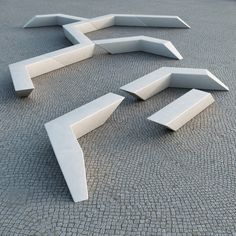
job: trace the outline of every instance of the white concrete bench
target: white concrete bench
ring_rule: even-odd
[[[147,15],[141,15],[119,14],[110,14],[102,16],[89,19],[85,18],[62,14],[50,14],[46,15],[36,15],[25,24],[24,28],[50,26],[59,25],[63,26],[63,29],[66,37],[74,44],[80,43],[83,38],[82,34],[113,26],[130,26],[153,27],[178,28],[191,28],[181,18],[177,16]],[[84,34],[84,37],[88,38]]]
[[[85,42],[91,42],[91,41],[85,34],[78,30],[74,27],[74,24],[67,24],[69,25],[64,25],[63,28],[64,34],[67,39],[73,44],[79,44],[77,43],[81,44]]]
[[[92,43],[85,43],[80,45],[79,44],[72,46],[39,56],[22,61],[9,65],[11,76],[15,90],[18,96],[22,97],[27,96],[32,92],[34,88],[33,83],[31,79],[35,77],[43,74],[83,60],[92,57],[95,45]]]
[[[177,28],[190,28],[190,26],[184,22],[181,18],[177,16],[149,15],[143,15],[121,14],[108,14],[110,15],[106,15],[93,18],[74,23],[73,24],[76,29],[84,33],[92,32],[97,30],[102,29],[113,26],[127,26],[148,27],[154,27]]]
[[[76,202],[88,199],[86,175],[83,152],[77,140],[77,139],[100,126],[103,125],[119,105],[123,101],[124,97],[111,93],[109,93],[60,117],[45,124],[45,127],[55,154],[69,189],[73,199]]]
[[[142,51],[177,59],[183,59],[180,54],[170,41],[161,40],[143,36],[110,39],[91,41],[84,33],[89,32],[113,25],[125,25],[140,26],[163,27],[173,27],[188,28],[187,24],[178,17],[172,16],[159,16],[137,15],[131,15],[113,14],[90,19],[83,18],[60,14],[52,14],[48,15],[38,15],[31,19],[24,27],[36,27],[52,25],[61,25],[65,23],[67,25],[63,25],[65,35],[72,43],[76,45],[39,56],[22,61],[9,65],[11,75],[16,93],[20,96],[28,96],[34,88],[32,78],[82,60],[92,57],[95,44],[101,47],[110,53],[120,53],[136,51]],[[75,23],[67,24],[66,23],[76,21]]]
[[[145,100],[156,94],[169,87],[184,88],[192,88],[212,90],[229,90],[228,87],[212,74],[212,73],[205,69],[184,68],[168,67],[163,67],[150,73],[128,84],[121,87],[120,89],[125,91],[142,99]]]
[[[102,48],[108,52],[112,54],[123,53],[139,51],[141,51],[158,55],[167,57],[181,60],[183,58],[176,48],[174,46],[170,41],[160,39],[144,36],[133,36],[131,37],[116,38],[110,39],[96,40],[92,41],[98,46]]]
[[[178,130],[181,127],[198,114],[205,109],[214,102],[214,99],[210,93],[209,93],[194,89],[191,90],[165,107],[160,110],[149,117],[147,118],[150,120],[154,122],[162,125],[165,126],[174,131]]]
[[[27,96],[32,92],[34,88],[32,78],[43,74],[63,67],[82,60],[92,57],[93,55],[95,45],[100,46],[111,54],[122,53],[137,51],[142,51],[172,58],[178,59],[182,59],[182,57],[175,47],[174,47],[170,41],[162,40],[144,36],[139,36],[122,38],[91,41],[85,36],[81,33],[79,33],[81,37],[80,40],[76,35],[74,39],[82,42],[82,43],[39,56],[22,61],[9,65],[10,72],[15,90],[18,96],[22,97]]]
[[[152,27],[179,28],[190,28],[190,26],[179,17],[178,16],[160,15],[142,15],[122,14],[112,14],[114,15],[115,25],[118,26],[137,26]]]
[[[24,28],[39,27],[50,26],[54,26],[58,25],[62,26],[63,25],[68,24],[79,21],[86,20],[88,19],[86,18],[73,16],[69,15],[61,14],[49,14],[45,15],[37,15],[35,16],[27,22],[24,26]]]
[[[25,24],[24,28],[31,27],[39,27],[59,25],[63,25],[78,21],[87,21],[83,23],[87,26],[86,27],[80,25],[79,27],[83,28],[83,29],[87,28],[86,31],[91,32],[92,31],[87,31],[88,29],[93,31],[99,29],[101,29],[105,27],[109,27],[114,25],[119,26],[130,26],[153,27],[177,28],[190,28],[190,26],[186,23],[178,16],[154,15],[143,15],[121,14],[110,14],[89,19],[85,18],[62,14],[58,13],[59,14],[36,15]],[[89,22],[90,26],[88,26]]]
[[[79,42],[78,41],[81,37],[81,33],[85,34],[91,32],[109,27],[114,26],[131,26],[154,27],[178,28],[191,28],[184,21],[177,16],[169,16],[147,15],[139,15],[117,14],[110,14],[106,15],[76,22],[69,24],[63,25],[63,28],[65,35],[69,41],[70,41],[74,44]]]

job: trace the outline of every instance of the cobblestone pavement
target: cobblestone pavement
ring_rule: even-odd
[[[125,1],[105,0],[94,1],[90,0],[49,0],[34,1],[24,0],[0,0],[0,72],[0,236],[23,235],[168,235],[233,235],[236,230],[236,149],[235,145],[236,129],[235,93],[236,89],[236,2],[232,0],[129,0]],[[22,25],[35,14],[58,13],[56,12],[86,17],[93,17],[109,13],[167,14],[178,15],[191,25],[192,29],[165,29],[129,27],[114,27],[87,34],[92,39],[138,35],[145,35],[170,40],[184,56],[184,60],[179,61],[144,53],[132,53],[116,55],[110,55],[98,50],[93,58],[66,67],[34,79],[35,89],[29,98],[19,99],[15,95],[8,68],[8,64],[69,46],[60,27],[53,27],[33,29],[23,29]],[[207,68],[230,87],[230,92],[213,92],[216,102],[177,132],[171,132],[158,125],[148,121],[147,117],[189,90],[182,89],[168,89],[146,101],[140,102],[120,91],[119,87],[162,66],[169,66]],[[89,200],[79,203],[73,202],[63,177],[44,128],[45,123],[108,92],[112,92],[127,96],[127,98],[107,123],[79,140],[85,155],[89,194]]]

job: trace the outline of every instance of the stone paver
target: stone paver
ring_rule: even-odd
[[[70,0],[32,1],[2,0],[0,4],[1,9],[0,42],[0,179],[0,235],[6,236],[19,235],[136,235],[168,235],[172,236],[233,235],[236,229],[235,183],[236,185],[235,110],[236,73],[235,54],[236,5],[234,0],[201,0],[197,1],[181,0],[177,1],[153,0],[146,1],[141,0],[113,1]],[[146,118],[189,90],[183,89],[168,89],[146,101],[141,102],[130,96],[122,104],[107,123],[79,140],[85,155],[89,193],[89,200],[75,204],[72,200],[52,149],[44,127],[45,123],[109,92],[127,95],[118,88],[162,66],[207,68],[230,88],[230,92],[212,92],[216,102],[210,107],[175,133],[169,131],[147,120]],[[69,46],[60,27],[32,29],[23,29],[22,26],[35,14],[58,13],[56,12],[83,17],[94,17],[108,13],[159,14],[178,15],[191,26],[191,30],[144,28],[114,27],[87,34],[91,39],[97,39],[143,35],[169,40],[177,47],[184,59],[179,61],[139,52],[125,54],[109,55],[98,49],[94,57],[33,79],[36,88],[29,98],[21,99],[16,97],[8,69],[9,64]]]

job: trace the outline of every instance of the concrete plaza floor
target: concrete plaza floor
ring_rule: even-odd
[[[0,7],[0,137],[0,236],[23,235],[176,235],[232,235],[236,230],[236,108],[235,102],[236,86],[236,2],[232,0],[151,0],[147,1],[139,0],[116,1],[102,0],[97,1],[89,0],[42,0],[38,1],[20,0],[0,0]],[[143,35],[170,40],[185,58],[181,61],[175,60],[144,53],[133,53],[109,55],[97,49],[93,58],[80,62],[38,77],[33,80],[36,88],[29,98],[21,99],[16,97],[8,68],[9,64],[69,46],[69,41],[65,38],[61,27],[52,27],[29,29],[21,28],[35,14],[62,13],[89,18],[111,13],[178,15],[192,27],[190,30],[131,27],[113,27],[87,34],[91,39]],[[215,103],[175,133],[148,121],[147,117],[188,91],[184,89],[168,89],[146,101],[141,102],[119,90],[121,86],[163,66],[207,68],[230,88],[230,92],[212,92],[215,99]],[[43,124],[109,92],[113,92],[128,97],[105,125],[90,133],[79,140],[84,152],[86,165],[89,194],[89,200],[78,203],[73,202],[44,128]]]

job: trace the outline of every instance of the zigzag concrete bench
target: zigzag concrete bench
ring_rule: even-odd
[[[70,64],[92,57],[95,44],[101,47],[111,54],[135,51],[142,51],[177,59],[183,59],[180,54],[170,41],[161,40],[143,36],[130,37],[114,39],[97,40],[94,42],[89,39],[84,33],[89,32],[114,25],[148,26],[157,27],[167,27],[188,28],[188,25],[178,17],[174,16],[158,16],[136,15],[131,15],[113,14],[99,17],[88,20],[84,18],[60,14],[52,14],[48,15],[38,15],[32,18],[24,27],[36,27],[52,25],[61,25],[65,23],[77,21],[74,23],[68,24],[63,26],[65,35],[73,44],[79,44],[81,45],[73,46],[36,57],[22,61],[9,65],[11,75],[16,93],[20,96],[28,96],[34,88],[31,78],[63,67]]]
[[[177,59],[182,59],[182,56],[180,54],[170,41],[168,41],[142,36],[130,37],[114,39],[98,40],[93,42],[88,39],[82,33],[80,37],[84,37],[84,42],[73,46],[62,49],[33,58],[22,61],[9,65],[9,67],[15,90],[18,96],[22,97],[27,96],[32,92],[34,88],[32,78],[43,74],[63,67],[88,58],[92,57],[94,50],[95,44],[98,45],[110,53],[114,54],[117,53],[123,53],[135,51],[142,51],[159,55]]]
[[[170,41],[144,36],[134,36],[132,37],[117,38],[111,39],[95,40],[94,43],[102,48],[111,54],[124,53],[130,52],[141,51],[167,57],[181,60],[183,58],[176,48],[174,46]]]
[[[177,16],[166,16],[144,15],[137,15],[115,14],[106,15],[69,24],[63,26],[64,33],[67,38],[71,43],[75,44],[80,42],[81,34],[82,33],[84,34],[102,29],[113,26],[131,26],[154,27],[177,28],[190,28],[184,21]]]
[[[149,117],[147,118],[150,120],[154,122],[162,125],[165,126],[174,131],[178,130],[181,127],[194,117],[205,109],[214,102],[214,99],[210,93],[209,93],[194,89],[191,90],[165,107],[160,110]]]
[[[104,124],[122,101],[124,97],[111,93],[105,95],[66,114],[45,124],[45,127],[57,159],[73,199],[76,202],[86,200],[88,199],[88,195],[84,157],[83,152],[77,140],[79,138],[91,131]]]
[[[228,87],[212,74],[212,73],[205,69],[182,68],[168,67],[163,67],[150,73],[128,84],[121,87],[120,89],[125,91],[142,99],[145,100],[156,94],[169,87],[184,88],[192,88],[212,90],[229,90]]]
[[[86,33],[113,26],[130,26],[153,27],[178,28],[191,28],[180,17],[176,16],[140,15],[118,14],[111,14],[93,18],[89,19],[85,18],[68,15],[60,14],[51,14],[47,15],[36,15],[25,24],[24,28],[37,27],[49,26],[56,25],[62,25],[65,35],[73,44],[82,43],[81,39],[83,40],[85,36],[89,40],[84,34]]]
[[[60,25],[60,26],[71,23],[84,20],[87,20],[87,18],[73,16],[69,15],[62,14],[58,13],[60,14],[56,14],[38,15],[35,16],[27,22],[24,26],[24,28],[36,27],[53,26]]]
[[[18,96],[22,97],[27,96],[34,90],[34,86],[31,79],[35,77],[43,74],[66,66],[83,60],[92,57],[95,45],[94,43],[85,43],[72,46],[39,56],[22,61],[9,65],[11,76],[15,90]]]
[[[176,16],[154,15],[143,15],[121,14],[110,14],[89,19],[85,18],[68,15],[62,14],[50,14],[46,15],[37,15],[27,22],[24,27],[40,27],[56,25],[63,25],[74,22],[83,20],[85,22],[79,26],[82,33],[89,32],[107,27],[114,26],[131,26],[154,27],[177,28],[189,28],[191,27],[180,18],[181,17]]]

